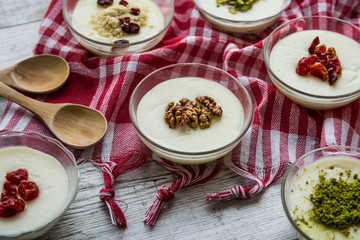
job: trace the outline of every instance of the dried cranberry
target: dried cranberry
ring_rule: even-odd
[[[13,184],[7,181],[3,184],[3,189],[1,194],[1,198],[0,200],[1,202],[5,201],[9,199],[17,199],[18,193],[16,185]]]
[[[336,56],[336,50],[332,47],[331,47],[327,49],[327,53],[330,59],[331,58],[332,58]]]
[[[315,50],[316,60],[315,62],[320,62],[322,65],[327,66],[328,64],[328,57],[326,53],[325,51],[325,53],[321,53],[320,51]]]
[[[119,4],[125,6],[129,5],[128,4],[128,2],[123,0],[121,0]]]
[[[39,193],[39,189],[35,182],[27,181],[21,181],[19,186],[18,188],[18,192],[21,198],[22,198],[26,201],[29,201],[34,199],[38,197]]]
[[[316,77],[324,81],[326,80],[328,75],[328,71],[325,66],[318,62],[310,66],[310,73],[311,75]]]
[[[316,53],[316,51],[322,53],[326,54],[327,50],[326,52],[327,49],[325,44],[323,44],[321,45],[316,47],[314,53]]]
[[[123,39],[119,39],[121,40],[117,40],[113,43],[116,44],[128,44],[129,42],[130,41]]]
[[[113,0],[97,0],[98,5],[106,7],[112,4],[113,2]]]
[[[121,24],[128,23],[130,23],[130,17],[125,17],[120,19]]]
[[[130,11],[131,14],[137,16],[140,14],[140,9],[138,8],[131,8]]]
[[[11,199],[1,202],[0,203],[0,217],[8,218],[13,216],[19,212],[21,212],[24,210],[25,206],[25,204],[23,200],[19,199]]]
[[[308,74],[310,70],[310,67],[309,58],[304,57],[304,58],[301,59],[298,63],[296,70],[297,74],[302,75],[300,76],[304,76]]]
[[[140,28],[141,27],[137,24],[132,22],[128,23],[125,23],[121,25],[121,29],[126,33],[131,34],[135,34],[139,32]]]
[[[6,174],[6,179],[11,183],[17,185],[19,185],[21,180],[27,180],[28,178],[28,173],[26,169],[18,169],[18,170],[10,172]]]
[[[330,58],[329,57],[328,66],[329,68],[333,68],[334,70],[332,71],[338,72],[336,73],[341,74],[342,71],[340,62],[337,56],[335,56]]]
[[[308,47],[308,52],[311,54],[313,54],[316,47],[320,42],[320,40],[318,36],[312,41],[312,42],[309,48]]]
[[[338,73],[334,71],[329,72],[331,71],[329,71],[328,75],[329,79],[329,81],[328,79],[330,85],[334,84],[338,79]]]

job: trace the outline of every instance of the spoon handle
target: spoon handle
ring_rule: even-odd
[[[0,83],[0,96],[1,96],[18,104],[22,106],[40,117],[43,121],[47,122],[48,120],[48,116],[53,114],[54,113],[58,110],[58,106],[55,104],[44,103],[33,99],[22,94],[1,82]]]

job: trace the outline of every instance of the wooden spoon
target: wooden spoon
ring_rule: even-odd
[[[12,66],[2,70],[0,70],[0,81],[10,86],[22,91],[27,92],[41,94],[49,93],[59,89],[59,88],[63,86],[69,75],[70,71],[68,63],[61,57],[56,55],[38,55],[26,59]]]
[[[86,148],[100,141],[103,137],[107,128],[107,122],[102,113],[96,110],[85,106],[74,104],[56,104],[41,102],[25,96],[5,84],[0,82],[0,95],[26,108],[38,116],[60,141],[72,147],[81,149]]]

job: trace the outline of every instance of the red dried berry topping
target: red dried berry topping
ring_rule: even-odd
[[[117,40],[113,43],[116,44],[128,44],[129,42],[130,41],[123,39],[119,39],[121,40]]]
[[[308,47],[308,52],[311,54],[313,54],[316,47],[320,42],[320,40],[318,36],[312,41],[312,42],[309,48]]]
[[[310,62],[309,58],[308,58],[305,57],[300,60],[299,60],[296,70],[297,74],[302,75],[300,76],[304,76],[308,74],[310,70]]]
[[[29,201],[34,199],[38,197],[39,193],[39,189],[36,183],[35,182],[27,181],[21,181],[19,186],[18,188],[18,192],[21,198],[25,200],[25,201]]]
[[[23,200],[19,199],[11,199],[4,201],[0,202],[0,217],[8,218],[13,216],[18,213],[23,211],[25,207],[25,204]]]
[[[128,2],[123,0],[121,0],[119,4],[125,6],[129,5],[128,4]]]
[[[325,66],[322,64],[318,62],[316,62],[316,63],[310,66],[310,73],[311,75],[316,77],[322,80],[322,81],[326,81],[327,80],[328,72]]]
[[[11,199],[17,199],[18,197],[18,193],[16,185],[13,184],[7,181],[3,185],[3,189],[1,194],[1,198],[0,201],[2,202]]]
[[[124,18],[120,18],[120,23],[122,24],[126,23],[130,23],[130,17],[126,17]]]
[[[140,9],[138,8],[131,8],[130,11],[131,14],[137,16],[140,14]]]
[[[126,33],[131,34],[135,34],[139,32],[140,30],[140,26],[138,24],[131,22],[129,23],[125,23],[121,25],[121,29]]]
[[[337,80],[338,78],[338,73],[333,71],[330,72],[330,70],[328,74],[329,78],[328,80],[330,85],[334,84]]]
[[[97,0],[97,4],[101,6],[106,7],[112,4],[113,2],[113,0]]]
[[[6,179],[11,183],[17,185],[19,185],[21,180],[27,180],[28,178],[28,173],[26,169],[22,169],[22,168],[15,171],[10,172],[6,174]]]
[[[332,58],[337,56],[336,51],[333,47],[329,47],[327,50],[327,55],[328,53],[329,58]]]
[[[328,80],[329,84],[331,85],[335,83],[342,72],[341,64],[336,54],[336,50],[333,47],[327,48],[325,44],[318,46],[320,43],[319,37],[316,37],[312,42],[308,50],[311,56],[302,58],[298,63],[296,70],[297,74],[304,76],[310,73],[310,75],[314,76],[324,81]]]

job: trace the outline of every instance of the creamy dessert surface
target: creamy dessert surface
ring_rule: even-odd
[[[0,235],[9,235],[22,233],[34,230],[50,222],[58,213],[58,212],[63,206],[67,198],[68,192],[68,179],[66,171],[63,167],[54,157],[36,150],[25,147],[9,147],[7,148],[0,149],[0,186],[2,187],[5,180],[6,173],[22,168],[28,169],[29,177],[29,181],[35,182],[39,188],[39,195],[36,199],[26,202],[25,209],[23,212],[18,213],[14,216],[9,218],[0,218]]]
[[[335,32],[323,30],[307,30],[294,33],[280,40],[272,49],[269,60],[270,68],[279,79],[288,85],[298,90],[311,94],[323,96],[333,96],[347,94],[360,89],[360,61],[354,61],[360,54],[360,44],[352,39],[341,34]],[[332,85],[313,76],[301,76],[296,73],[296,69],[298,62],[301,58],[309,56],[308,49],[311,43],[316,36],[319,36],[320,40],[320,44],[325,44],[327,48],[334,47],[340,61],[342,69],[342,73],[336,83]]]
[[[206,151],[221,147],[235,140],[239,135],[243,127],[244,122],[243,109],[241,104],[235,95],[227,88],[215,82],[201,78],[189,77],[177,78],[160,83],[143,96],[138,106],[137,113],[137,118],[139,127],[149,139],[160,145],[174,150],[190,152],[197,152]],[[207,95],[212,97],[223,110],[222,118],[212,118],[211,125],[208,129],[193,128],[186,126],[180,127],[178,126],[174,129],[169,128],[164,119],[166,106],[172,101],[176,103],[182,98],[188,98],[193,100],[197,97]]]
[[[125,0],[130,4],[126,7],[119,4],[120,0],[114,0],[113,4],[108,7],[103,7],[98,5],[96,0],[79,0],[72,14],[72,25],[78,32],[87,37],[97,41],[108,43],[113,43],[117,40],[128,40],[130,43],[139,41],[150,38],[160,32],[164,27],[164,18],[162,12],[156,4],[150,0]],[[124,18],[126,17],[130,17],[131,21],[139,23],[140,27],[139,33],[135,33],[127,34],[122,31],[120,25],[120,18]],[[132,7],[140,9],[140,15],[136,16],[128,13],[122,13],[128,8],[132,8]]]
[[[235,14],[230,13],[229,8],[228,10],[229,5],[221,5],[217,6],[216,0],[197,0],[199,6],[207,12],[215,16],[225,19],[236,21],[250,21],[257,20],[276,15],[280,11],[284,4],[284,0],[259,0],[253,5],[252,9],[243,12],[239,12],[239,11]]]
[[[360,228],[350,228],[350,235],[346,236],[338,231],[330,229],[311,220],[309,213],[313,206],[310,200],[310,194],[314,193],[314,188],[319,182],[319,174],[324,175],[326,179],[334,178],[337,179],[343,174],[345,170],[351,170],[351,178],[343,177],[342,179],[349,181],[354,181],[352,177],[356,174],[360,175],[360,160],[355,158],[344,156],[334,156],[332,157],[325,157],[300,170],[296,176],[290,188],[289,198],[290,212],[293,216],[294,219],[299,219],[296,222],[303,231],[309,236],[315,240],[331,239],[335,240],[344,239],[360,239]]]

